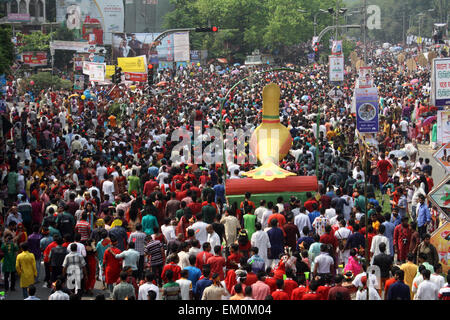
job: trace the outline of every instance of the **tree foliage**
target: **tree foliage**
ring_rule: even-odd
[[[14,45],[11,40],[12,36],[12,32],[11,28],[4,25],[0,27],[0,74],[10,73],[10,68],[14,61]]]
[[[321,9],[325,9],[336,6],[336,0],[197,0],[179,0],[171,2],[176,8],[165,16],[165,28],[196,27],[214,25],[219,26],[218,34],[191,33],[191,47],[196,50],[201,49],[208,49],[211,57],[227,57],[237,59],[241,59],[256,49],[270,53],[274,53],[282,51],[287,47],[312,39],[313,33],[313,16]],[[332,21],[329,14],[318,15],[318,31]],[[341,0],[338,0],[339,4],[343,5]],[[306,11],[301,13],[299,9]]]
[[[43,90],[48,90],[48,88],[52,87],[57,90],[66,90],[71,89],[73,85],[70,80],[62,79],[60,77],[52,75],[50,72],[40,72],[33,75],[29,78],[30,81],[34,81],[34,85],[27,86],[31,89],[36,92]]]
[[[17,33],[18,40],[22,45],[18,46],[18,52],[21,53],[25,52],[42,51],[49,51],[50,46],[50,42],[55,33],[45,34],[40,31],[33,32],[28,34]]]

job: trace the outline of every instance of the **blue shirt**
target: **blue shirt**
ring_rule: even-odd
[[[192,283],[192,289],[194,293],[196,290],[196,285],[198,281],[201,276],[201,270],[198,268],[194,266],[187,266],[189,267],[185,267],[184,270],[188,270],[188,281],[189,279]]]
[[[318,211],[314,211],[310,213],[309,212],[308,216],[310,220],[311,226],[313,223],[315,218],[319,216],[320,214],[320,212]]]
[[[265,271],[265,260],[259,256],[257,255],[253,255],[253,256],[249,258],[247,262],[252,268],[252,272],[256,274],[261,271]]]
[[[213,283],[213,281],[209,279],[205,278],[204,279],[198,280],[196,284],[196,289],[194,293],[199,301],[200,300],[201,300],[203,293],[203,291]]]
[[[148,174],[152,177],[157,177],[159,173],[159,168],[155,166],[153,166],[148,168]]]
[[[431,216],[428,208],[426,204],[424,203],[422,204],[420,204],[418,210],[417,219],[418,227],[422,227],[426,223],[431,221]]]
[[[395,227],[395,225],[391,222],[386,221],[382,223],[385,227],[385,231],[384,235],[388,238],[390,247],[390,255],[393,256],[394,256],[393,243],[393,235]]]
[[[300,244],[303,242],[304,242],[303,246],[305,249],[309,249],[310,246],[313,242],[314,244],[314,238],[308,236],[304,236],[304,237],[299,238],[297,242],[297,247],[295,248],[299,249]]]
[[[276,227],[272,227],[271,229],[267,231],[267,233],[269,237],[271,248],[270,256],[267,258],[272,259],[278,259],[280,254],[283,253],[284,247],[284,237],[283,232],[280,228]]]
[[[396,281],[396,282],[392,284],[389,288],[387,295],[387,300],[411,300],[410,291],[409,286],[407,285],[402,281]]]
[[[215,202],[217,202],[217,199],[221,199],[222,201],[222,203],[226,203],[225,194],[225,188],[223,184],[217,184],[213,187],[215,194]]]
[[[399,214],[396,220],[393,215],[391,218],[391,221],[390,222],[394,224],[394,229],[397,225],[401,224],[401,217]]]

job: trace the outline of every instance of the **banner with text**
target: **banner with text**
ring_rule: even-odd
[[[117,59],[117,63],[119,67],[121,67],[123,72],[140,73],[146,73],[147,71],[147,63],[146,56],[140,56],[136,57],[121,57]]]
[[[344,57],[343,55],[339,56],[335,56],[331,55],[330,57],[329,55],[329,70],[330,82],[340,82],[344,80]]]
[[[378,115],[379,111],[378,100],[378,91],[376,87],[370,88],[355,88],[356,111],[357,119],[357,130],[362,133],[377,133],[379,130],[379,119]]]
[[[436,106],[443,106],[450,105],[450,58],[437,58],[433,60],[432,77],[432,95],[431,102]]]

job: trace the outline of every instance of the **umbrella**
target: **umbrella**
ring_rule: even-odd
[[[233,75],[238,74],[241,72],[237,69],[234,70],[230,73]]]
[[[162,81],[160,82],[155,86],[166,86],[168,83],[166,81]]]
[[[232,66],[240,66],[240,63],[236,63]]]
[[[422,126],[426,126],[431,124],[433,121],[437,119],[437,116],[431,116],[427,118],[423,121]]]
[[[69,96],[69,98],[78,97],[80,96],[77,94],[73,94]]]
[[[406,82],[401,85],[404,87],[406,87],[411,85],[412,84]]]
[[[419,82],[419,80],[418,79],[414,79],[413,80],[412,79],[410,83],[412,84],[415,84]]]
[[[392,154],[393,155],[397,158],[402,158],[407,155],[406,151],[400,150],[394,150],[389,153],[389,158]]]
[[[304,97],[303,95],[301,99],[304,101],[307,101],[311,98],[307,95],[304,95]]]

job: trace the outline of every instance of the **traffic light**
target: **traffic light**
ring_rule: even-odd
[[[117,67],[116,65],[115,70],[115,72],[112,77],[112,82],[116,84],[120,84],[121,82],[122,75],[122,71],[121,67]]]
[[[154,69],[153,64],[149,64],[148,67],[148,85],[151,86],[153,85],[153,77]]]
[[[312,46],[315,53],[317,53],[319,50],[319,44],[318,42],[314,42]]]
[[[218,28],[217,26],[213,26],[211,27],[203,27],[195,28],[195,32],[218,32]]]

